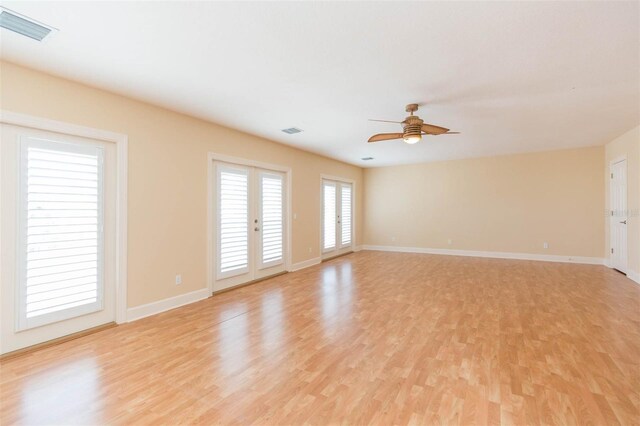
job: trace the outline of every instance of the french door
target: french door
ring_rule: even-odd
[[[215,162],[215,242],[215,273],[213,290],[217,291],[280,273],[285,271],[286,247],[286,174],[279,171],[222,162]]]
[[[353,250],[353,187],[352,183],[328,179],[322,179],[322,257],[327,258],[348,252]]]

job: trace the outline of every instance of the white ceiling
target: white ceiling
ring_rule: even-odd
[[[293,146],[366,167],[567,148],[603,144],[640,123],[640,2],[437,2],[415,3],[383,2],[259,2],[57,2],[3,1],[1,5],[61,29],[48,43],[38,43],[2,29],[0,49],[3,59],[130,96]],[[427,122],[459,131],[463,134],[428,137],[413,147],[398,141],[366,144],[370,134],[401,131],[398,125],[368,122],[368,118],[402,120],[406,103],[425,103],[418,113]],[[279,130],[294,126],[304,129],[303,133],[288,136]],[[359,158],[372,155],[376,159],[365,163]]]

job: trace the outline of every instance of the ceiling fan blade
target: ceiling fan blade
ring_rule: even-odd
[[[404,123],[402,122],[395,121],[385,120],[369,119],[369,121],[384,122],[400,124]]]
[[[403,133],[384,133],[382,134],[377,134],[370,137],[368,141],[368,143],[388,140],[399,139],[403,138]]]
[[[421,129],[425,133],[433,135],[437,135],[446,133],[450,130],[449,129],[433,125],[427,124],[422,124]]]

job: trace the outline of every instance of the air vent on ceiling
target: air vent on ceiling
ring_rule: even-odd
[[[375,159],[372,157],[364,157],[362,158],[360,159],[364,161],[369,161]]]
[[[55,28],[44,25],[32,19],[7,9],[0,7],[0,27],[4,28],[17,33],[38,41],[41,41],[56,30]]]
[[[294,134],[302,132],[302,130],[298,128],[292,127],[291,128],[283,129],[282,128],[282,132],[289,134]]]

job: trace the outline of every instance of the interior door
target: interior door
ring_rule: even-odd
[[[286,175],[281,172],[235,164],[215,162],[215,203],[216,217],[215,227],[216,239],[214,292],[278,274],[285,271],[286,245]]]
[[[611,165],[610,182],[610,249],[611,263],[612,267],[624,273],[627,271],[627,222],[628,218],[627,205],[627,171],[626,160],[622,160]]]
[[[327,179],[323,179],[322,184],[322,258],[328,258],[342,254],[347,253],[353,250],[353,187],[351,183]]]

